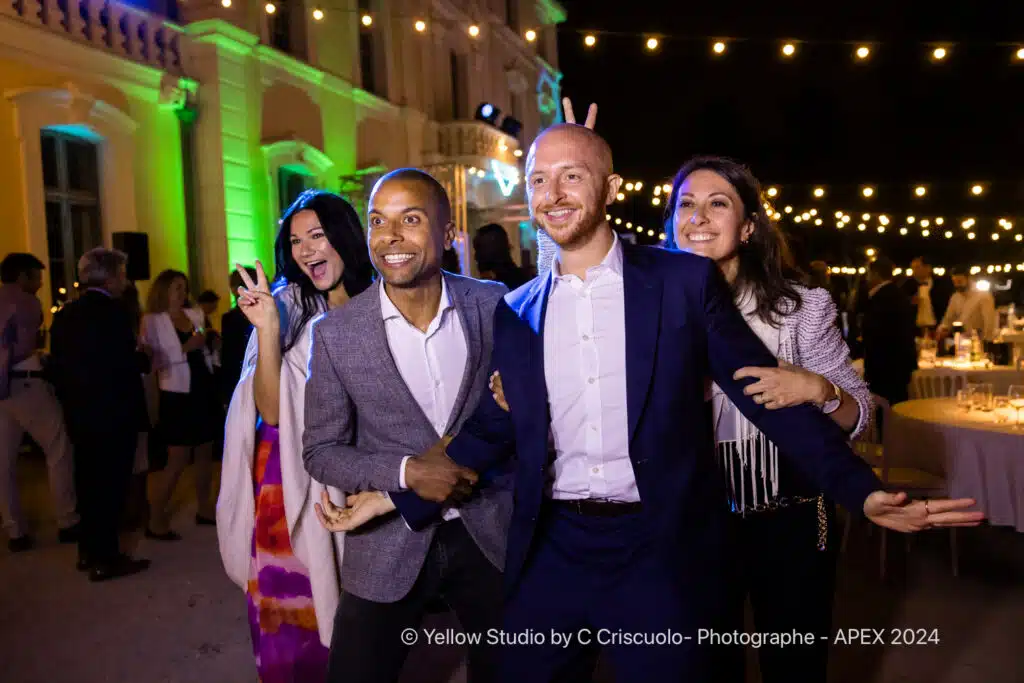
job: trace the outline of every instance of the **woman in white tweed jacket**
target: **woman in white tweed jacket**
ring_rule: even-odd
[[[784,238],[763,207],[759,183],[746,167],[731,160],[715,157],[698,157],[686,163],[675,177],[666,210],[666,246],[695,252],[715,260],[735,293],[735,302],[751,327],[780,361],[780,368],[744,368],[736,374],[759,379],[745,390],[769,410],[807,403],[818,405],[852,438],[863,430],[872,416],[869,388],[853,369],[848,350],[835,323],[836,310],[826,290],[800,287]],[[825,680],[837,557],[835,506],[820,495],[801,475],[779,459],[776,446],[747,421],[716,386],[710,387],[718,455],[740,531],[742,594],[737,592],[738,602],[749,595],[758,632],[815,633],[814,644],[795,647],[762,647],[759,652],[762,681]]]

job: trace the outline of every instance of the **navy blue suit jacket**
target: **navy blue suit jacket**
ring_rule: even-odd
[[[712,261],[691,254],[623,244],[628,422],[631,459],[649,535],[637,541],[680,569],[680,579],[706,580],[723,568],[729,521],[724,486],[715,458],[710,413],[705,397],[706,380],[712,377],[744,415],[778,446],[781,454],[828,496],[857,514],[868,494],[883,487],[867,465],[850,450],[846,435],[831,419],[809,404],[770,412],[742,392],[749,380],[733,381],[734,371],[747,366],[775,367],[778,362],[748,326],[734,306],[731,291]],[[543,325],[552,276],[544,274],[508,295],[495,311],[492,365],[500,372],[510,412],[502,411],[488,391],[446,451],[454,461],[484,473],[508,456],[516,455],[514,505],[508,540],[505,574],[507,589],[512,590],[527,561],[542,507],[549,464],[548,437],[550,422],[544,368]],[[391,495],[400,513],[413,528],[422,528],[436,520],[440,507],[409,492]]]

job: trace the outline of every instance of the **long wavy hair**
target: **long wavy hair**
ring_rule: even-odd
[[[337,195],[326,191],[311,189],[303,192],[283,214],[275,243],[275,290],[286,284],[296,284],[300,291],[300,314],[290,322],[284,337],[283,354],[291,349],[310,320],[326,308],[328,293],[320,291],[303,271],[292,256],[291,235],[292,219],[301,211],[310,210],[316,213],[328,241],[343,261],[343,272],[340,284],[351,298],[369,287],[373,280],[373,269],[369,256],[364,234],[357,214],[350,204]]]
[[[146,313],[153,314],[167,312],[169,308],[170,288],[176,280],[181,279],[185,281],[186,293],[185,309],[189,307],[189,299],[190,285],[187,275],[183,272],[172,269],[166,269],[157,275],[150,287],[147,298]]]
[[[742,202],[745,220],[751,223],[753,230],[747,243],[740,245],[738,274],[733,286],[734,292],[750,289],[755,299],[756,313],[763,322],[778,327],[781,318],[798,310],[802,302],[795,285],[804,278],[795,265],[785,237],[765,210],[764,205],[767,201],[762,194],[760,183],[746,166],[731,159],[714,156],[698,156],[687,161],[676,174],[665,211],[665,247],[679,249],[675,236],[675,212],[682,183],[694,172],[702,170],[712,171],[731,184]]]

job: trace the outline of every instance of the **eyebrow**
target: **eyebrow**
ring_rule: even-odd
[[[728,193],[720,191],[713,192],[708,196],[721,196],[731,200],[732,198]],[[687,191],[685,192],[681,192],[679,196],[681,197],[686,196],[695,196],[692,192]]]

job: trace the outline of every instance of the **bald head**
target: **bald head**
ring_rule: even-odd
[[[394,184],[401,184],[408,189],[416,191],[429,206],[422,207],[431,213],[433,221],[442,227],[451,221],[451,209],[449,197],[441,184],[433,177],[424,171],[414,168],[402,168],[391,172],[380,178],[375,185],[371,193],[371,205],[374,196],[387,186]]]
[[[563,123],[550,127],[542,132],[534,141],[527,159],[527,173],[533,167],[538,151],[554,151],[565,158],[574,158],[585,164],[595,173],[607,176],[613,172],[612,150],[605,140],[591,129],[575,124]]]

